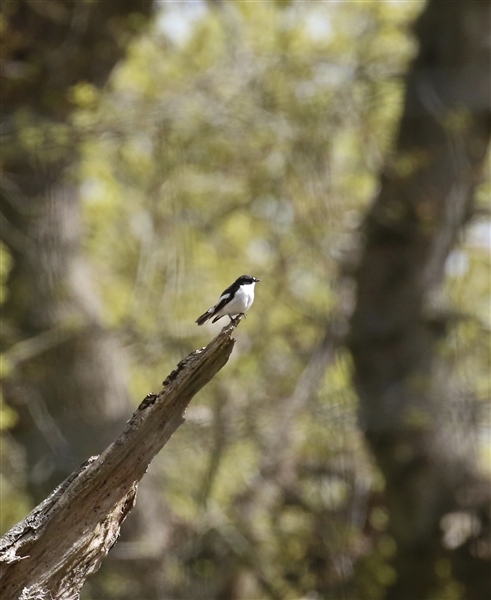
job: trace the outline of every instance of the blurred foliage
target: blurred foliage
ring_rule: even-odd
[[[3,395],[0,389],[0,437],[0,498],[0,529],[3,531],[27,514],[30,508],[29,499],[24,491],[22,451],[12,443],[6,444],[2,442],[8,434],[8,430],[17,423],[17,414],[4,401]],[[0,306],[5,300],[7,292],[6,287],[7,276],[12,266],[12,260],[4,244],[0,242]],[[0,380],[9,375],[12,368],[11,362],[2,349],[0,353]],[[1,319],[0,327],[4,328],[8,325]]]
[[[193,320],[216,301],[218,293],[244,272],[260,277],[254,306],[237,331],[237,347],[230,362],[193,403],[183,426],[151,468],[158,476],[177,527],[171,550],[161,570],[164,589],[174,598],[212,597],[218,584],[229,578],[230,597],[301,598],[316,590],[324,598],[352,597],[377,599],[394,576],[387,563],[395,549],[384,532],[387,518],[378,495],[383,485],[366,452],[356,424],[356,403],[349,379],[350,363],[342,348],[333,350],[319,384],[302,396],[301,380],[331,326],[342,336],[353,300],[349,278],[358,253],[360,216],[372,196],[402,108],[402,75],[416,47],[408,29],[423,3],[376,1],[328,3],[258,2],[169,4],[156,16],[154,29],[136,42],[114,74],[111,87],[102,93],[87,83],[74,85],[70,100],[79,107],[70,123],[50,130],[48,141],[37,124],[25,124],[23,142],[29,148],[47,146],[56,152],[72,139],[84,153],[79,174],[84,202],[85,244],[103,297],[106,320],[128,352],[132,391],[136,402],[154,390],[183,355],[208,342],[224,323],[197,328]],[[484,220],[471,228],[449,262],[448,297],[461,313],[445,349],[457,389],[468,391],[472,405],[483,406],[489,390],[489,360],[481,321],[489,318],[489,246],[478,235],[490,223]],[[287,475],[267,482],[268,465],[278,460]],[[461,597],[442,566],[442,588],[449,589],[447,599]],[[107,582],[107,597],[117,598],[120,581]],[[285,425],[279,418],[287,406],[292,417]]]

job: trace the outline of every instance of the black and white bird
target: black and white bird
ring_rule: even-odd
[[[197,325],[202,325],[207,322],[210,318],[214,317],[212,322],[215,322],[227,314],[232,320],[232,316],[243,314],[250,308],[254,300],[254,290],[256,282],[261,280],[248,275],[242,275],[229,287],[223,291],[216,305],[210,308],[196,320]]]

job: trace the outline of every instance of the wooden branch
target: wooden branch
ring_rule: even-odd
[[[225,327],[209,345],[188,355],[167,378],[160,393],[147,396],[127,423],[123,432],[100,456],[92,457],[67,479],[44,501],[0,539],[0,596],[6,600],[37,598],[75,599],[79,597],[79,592],[87,577],[98,569],[103,559],[118,539],[121,524],[135,504],[138,483],[145,473],[150,462],[184,421],[184,413],[191,399],[227,363],[235,343],[231,335],[241,318]]]

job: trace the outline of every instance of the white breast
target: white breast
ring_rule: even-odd
[[[241,313],[245,313],[250,307],[254,300],[254,293],[255,281],[253,283],[241,286],[234,296],[233,300],[217,313],[219,315],[237,315]]]

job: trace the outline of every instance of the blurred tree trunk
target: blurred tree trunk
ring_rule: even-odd
[[[8,144],[3,145],[2,209],[2,238],[15,262],[8,281],[8,300],[3,308],[4,324],[1,335],[13,368],[4,386],[6,400],[20,417],[12,436],[25,453],[28,489],[36,503],[89,456],[100,452],[119,432],[131,409],[122,354],[111,334],[103,326],[98,298],[92,286],[90,268],[81,251],[81,206],[74,174],[78,159],[78,141],[68,127],[74,107],[71,94],[74,86],[80,83],[103,86],[131,38],[147,23],[154,0],[121,0],[117,2],[74,0],[17,1],[3,3],[1,116],[3,132],[8,135]],[[146,552],[165,545],[164,526],[155,493],[150,493],[142,486],[139,503],[132,520],[133,538],[145,537]],[[152,577],[147,577],[147,589],[138,591],[148,597],[158,595]],[[148,554],[143,562],[151,568]]]
[[[390,523],[389,530],[397,545],[394,584],[388,588],[386,598],[396,600],[427,599],[437,582],[437,561],[446,558],[453,565],[453,574],[464,588],[465,599],[481,600],[491,596],[486,538],[489,533],[489,482],[482,482],[475,470],[475,454],[448,427],[445,404],[454,393],[442,378],[438,347],[444,340],[448,319],[444,311],[433,302],[443,281],[445,262],[463,224],[473,215],[472,197],[484,165],[490,136],[490,31],[491,3],[478,0],[447,2],[430,0],[416,25],[420,49],[407,75],[405,104],[394,156],[382,177],[380,190],[365,222],[366,243],[357,275],[357,305],[352,319],[350,344],[354,361],[354,377],[360,400],[361,424],[386,481],[386,494]],[[444,515],[459,519],[466,512],[476,520],[474,528],[458,549],[445,548],[441,526]],[[476,432],[465,431],[468,441]]]

